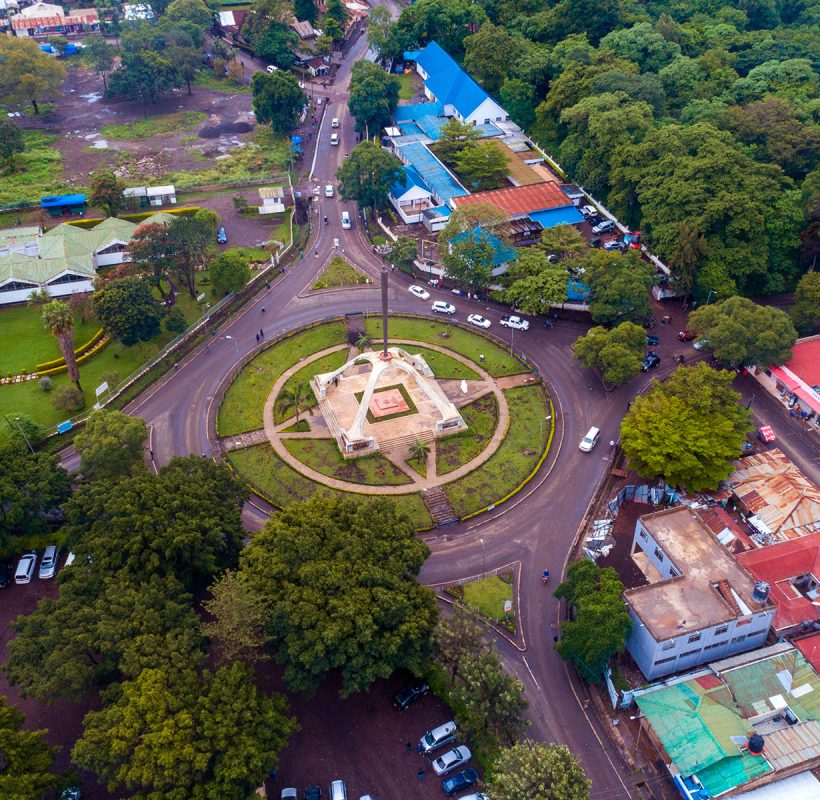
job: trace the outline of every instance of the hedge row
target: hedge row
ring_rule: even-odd
[[[74,354],[79,357],[99,342],[102,338],[105,331],[101,328],[93,335],[91,339],[86,342],[79,347],[74,349]],[[39,373],[44,370],[46,370],[63,365],[65,365],[65,359],[61,357],[50,361],[36,365],[35,372]]]
[[[188,206],[169,210],[159,209],[143,212],[139,212],[119,215],[120,219],[133,222],[139,222],[159,212],[175,215],[186,216],[192,216],[202,207],[196,206]],[[105,218],[84,218],[77,220],[71,220],[64,223],[83,229],[92,229],[105,220]]]
[[[95,346],[76,359],[77,366],[81,364],[92,357],[107,345],[111,339],[103,337]],[[57,374],[67,371],[67,366],[64,362],[62,365],[53,368],[40,371],[38,369],[37,376],[43,376]]]

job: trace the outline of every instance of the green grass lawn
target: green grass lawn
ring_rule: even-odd
[[[498,408],[495,396],[491,394],[482,397],[459,410],[469,427],[467,431],[437,439],[436,450],[436,466],[438,476],[452,471],[476,457],[489,443],[498,420]]]
[[[476,334],[464,329],[441,322],[399,317],[391,317],[389,323],[389,335],[397,339],[409,339],[429,342],[454,351],[477,363],[480,355],[484,355],[483,368],[494,377],[524,373],[530,371],[502,348]],[[381,319],[376,317],[369,317],[366,321],[366,332],[374,339],[380,337],[381,327]]]
[[[299,421],[289,426],[283,430],[283,432],[294,433],[303,432],[307,432],[310,430],[310,426],[306,419],[300,419]]]
[[[371,282],[369,278],[357,269],[345,259],[340,256],[334,256],[328,265],[319,276],[311,288],[315,290],[321,289],[366,284]]]
[[[5,375],[32,371],[37,364],[59,358],[61,354],[55,337],[43,328],[41,313],[41,308],[26,306],[15,306],[0,309],[0,335],[2,343],[0,350],[0,374]],[[74,331],[74,345],[75,349],[91,339],[101,326],[95,318],[84,323],[76,316]]]
[[[411,457],[405,462],[411,469],[417,473],[422,477],[426,477],[427,473],[427,459],[420,461],[415,458]]]
[[[340,492],[321,486],[301,475],[276,456],[269,444],[261,444],[229,453],[230,460],[243,477],[251,483],[276,506],[284,507],[293,503],[306,500],[321,492],[347,497],[356,497],[370,503],[380,495],[361,495],[353,493]],[[412,493],[388,497],[396,506],[399,512],[407,515],[416,527],[423,528],[431,526],[431,519],[419,493]]]
[[[194,82],[194,86],[203,88],[228,94],[236,94],[240,93],[247,94],[251,94],[251,87],[247,84],[237,84],[225,77],[220,78],[211,70],[203,70],[198,72]]]
[[[419,79],[414,71],[406,74],[396,75],[394,76],[400,81],[399,98],[401,100],[410,100],[413,98],[416,88],[419,84]]]
[[[499,448],[479,469],[447,485],[445,490],[457,516],[463,516],[497,501],[528,477],[538,461],[548,437],[552,422],[543,422],[549,412],[548,400],[541,386],[536,385],[509,389],[504,392],[510,410],[510,422],[507,434]]]
[[[108,139],[131,141],[138,141],[150,139],[155,136],[170,135],[194,128],[208,117],[207,113],[194,111],[185,111],[153,116],[135,122],[121,125],[105,125],[101,127],[100,134],[103,138]]]
[[[277,378],[301,357],[345,342],[345,331],[343,322],[331,322],[303,332],[288,338],[261,353],[248,365],[231,385],[225,395],[219,411],[218,424],[220,436],[232,435],[262,428],[262,414],[265,400]]]
[[[2,205],[8,205],[14,202],[38,202],[43,195],[60,194],[84,190],[75,186],[70,186],[63,177],[63,155],[54,145],[58,137],[38,131],[23,131],[25,151],[15,157],[16,170],[12,172],[0,172],[0,192],[3,198]]]
[[[482,579],[461,585],[463,593],[462,598],[464,603],[478,610],[481,615],[515,631],[514,610],[509,613],[509,624],[505,625],[504,602],[508,600],[514,600],[512,584],[493,574]]]
[[[321,474],[341,480],[367,485],[403,485],[411,482],[409,477],[393,465],[389,460],[379,453],[355,459],[344,460],[334,439],[286,439],[281,441],[293,456]]]
[[[427,348],[416,346],[407,346],[407,351],[412,355],[418,354],[422,355],[438,379],[471,380],[480,380],[479,374],[451,356]],[[446,347],[446,343],[441,345]]]
[[[297,371],[287,380],[280,391],[280,395],[286,391],[293,388],[300,383],[309,383],[311,378],[318,374],[331,372],[340,367],[348,360],[348,350],[344,349],[337,352],[328,354]],[[293,414],[292,408],[286,411],[274,407],[274,420],[277,425]]]

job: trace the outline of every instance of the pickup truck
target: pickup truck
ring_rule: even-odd
[[[506,315],[501,318],[500,323],[502,326],[520,330],[529,330],[529,322],[517,316]]]

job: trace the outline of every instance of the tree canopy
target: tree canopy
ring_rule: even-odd
[[[586,776],[576,756],[564,745],[545,745],[528,740],[503,750],[494,763],[492,776],[487,785],[493,800],[589,800],[591,782]]]
[[[238,292],[247,284],[251,276],[248,257],[240,250],[235,248],[220,253],[211,263],[209,269],[209,275],[215,290],[219,293]]]
[[[604,381],[615,386],[625,383],[640,372],[646,344],[646,333],[642,327],[630,322],[624,322],[614,328],[593,327],[573,344],[574,357],[586,367],[599,370]]]
[[[101,170],[92,175],[91,182],[91,188],[90,205],[105,208],[108,217],[113,217],[125,208],[126,202],[122,192],[125,188],[125,183],[115,176],[112,170]]]
[[[0,72],[0,101],[13,107],[19,107],[30,104],[37,115],[40,111],[39,103],[45,100],[55,99],[67,73],[61,62],[41,50],[37,41],[29,37],[1,36],[0,41],[0,62],[4,66]]]
[[[373,135],[377,135],[383,127],[390,123],[391,116],[397,105],[400,85],[396,77],[388,73],[377,64],[366,60],[360,60],[355,63],[351,71],[348,106],[350,112],[356,119],[356,131],[369,132]]]
[[[85,478],[97,478],[114,479],[128,475],[139,465],[144,465],[144,445],[148,432],[145,420],[111,409],[99,409],[91,413],[84,427],[74,440],[74,446],[80,456],[80,469]]]
[[[519,250],[515,261],[511,263],[505,278],[510,283],[504,294],[506,301],[526,314],[540,315],[548,313],[552,305],[566,301],[569,276],[565,265],[544,244]]]
[[[584,260],[585,273],[584,280],[591,290],[589,309],[593,322],[611,324],[623,321],[640,321],[650,313],[649,290],[653,281],[653,271],[650,265],[640,259],[640,254],[633,250],[624,253],[596,250],[589,253]]]
[[[242,553],[240,576],[261,600],[266,612],[265,631],[278,660],[284,664],[284,679],[293,690],[312,694],[330,669],[341,670],[343,696],[366,689],[376,678],[388,676],[400,666],[420,673],[426,662],[436,611],[432,592],[415,581],[429,550],[416,538],[413,526],[387,498],[368,503],[359,500],[317,496],[306,502],[291,505],[269,521],[262,532],[256,534]]]
[[[22,800],[38,800],[55,787],[58,777],[50,772],[55,750],[49,746],[45,740],[46,730],[37,731],[23,730],[25,716],[14,707],[9,705],[5,697],[0,696],[0,753],[2,757],[2,768],[0,772],[0,796]]]
[[[354,200],[363,208],[375,210],[383,207],[387,204],[389,187],[400,178],[402,173],[402,163],[393,155],[374,142],[364,140],[354,148],[349,157],[341,164],[336,173],[340,195],[346,200]]]
[[[94,311],[107,333],[120,340],[127,346],[151,339],[159,333],[162,313],[161,306],[154,298],[147,282],[137,277],[127,277],[105,283],[92,297]]]
[[[258,123],[270,123],[274,133],[278,136],[288,135],[295,127],[299,114],[307,101],[307,97],[293,74],[280,69],[270,74],[263,72],[254,73],[251,84],[253,96],[253,107]]]
[[[740,395],[732,389],[734,371],[717,371],[702,363],[689,367],[680,367],[664,382],[655,382],[647,394],[636,397],[621,426],[622,446],[632,468],[645,478],[663,477],[668,485],[684,487],[691,491],[713,490],[733,471],[732,463],[740,454],[745,435],[750,430],[749,411],[739,404]]]

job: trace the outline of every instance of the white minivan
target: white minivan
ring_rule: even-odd
[[[580,450],[584,452],[589,452],[594,448],[598,441],[601,433],[597,427],[591,427],[581,441],[579,447]]]
[[[337,133],[333,133],[332,135],[331,133],[330,141],[331,145],[336,146],[340,145],[339,144],[339,136]]]
[[[343,229],[351,229],[352,225],[350,216],[348,211],[343,211],[341,215],[341,224]]]

